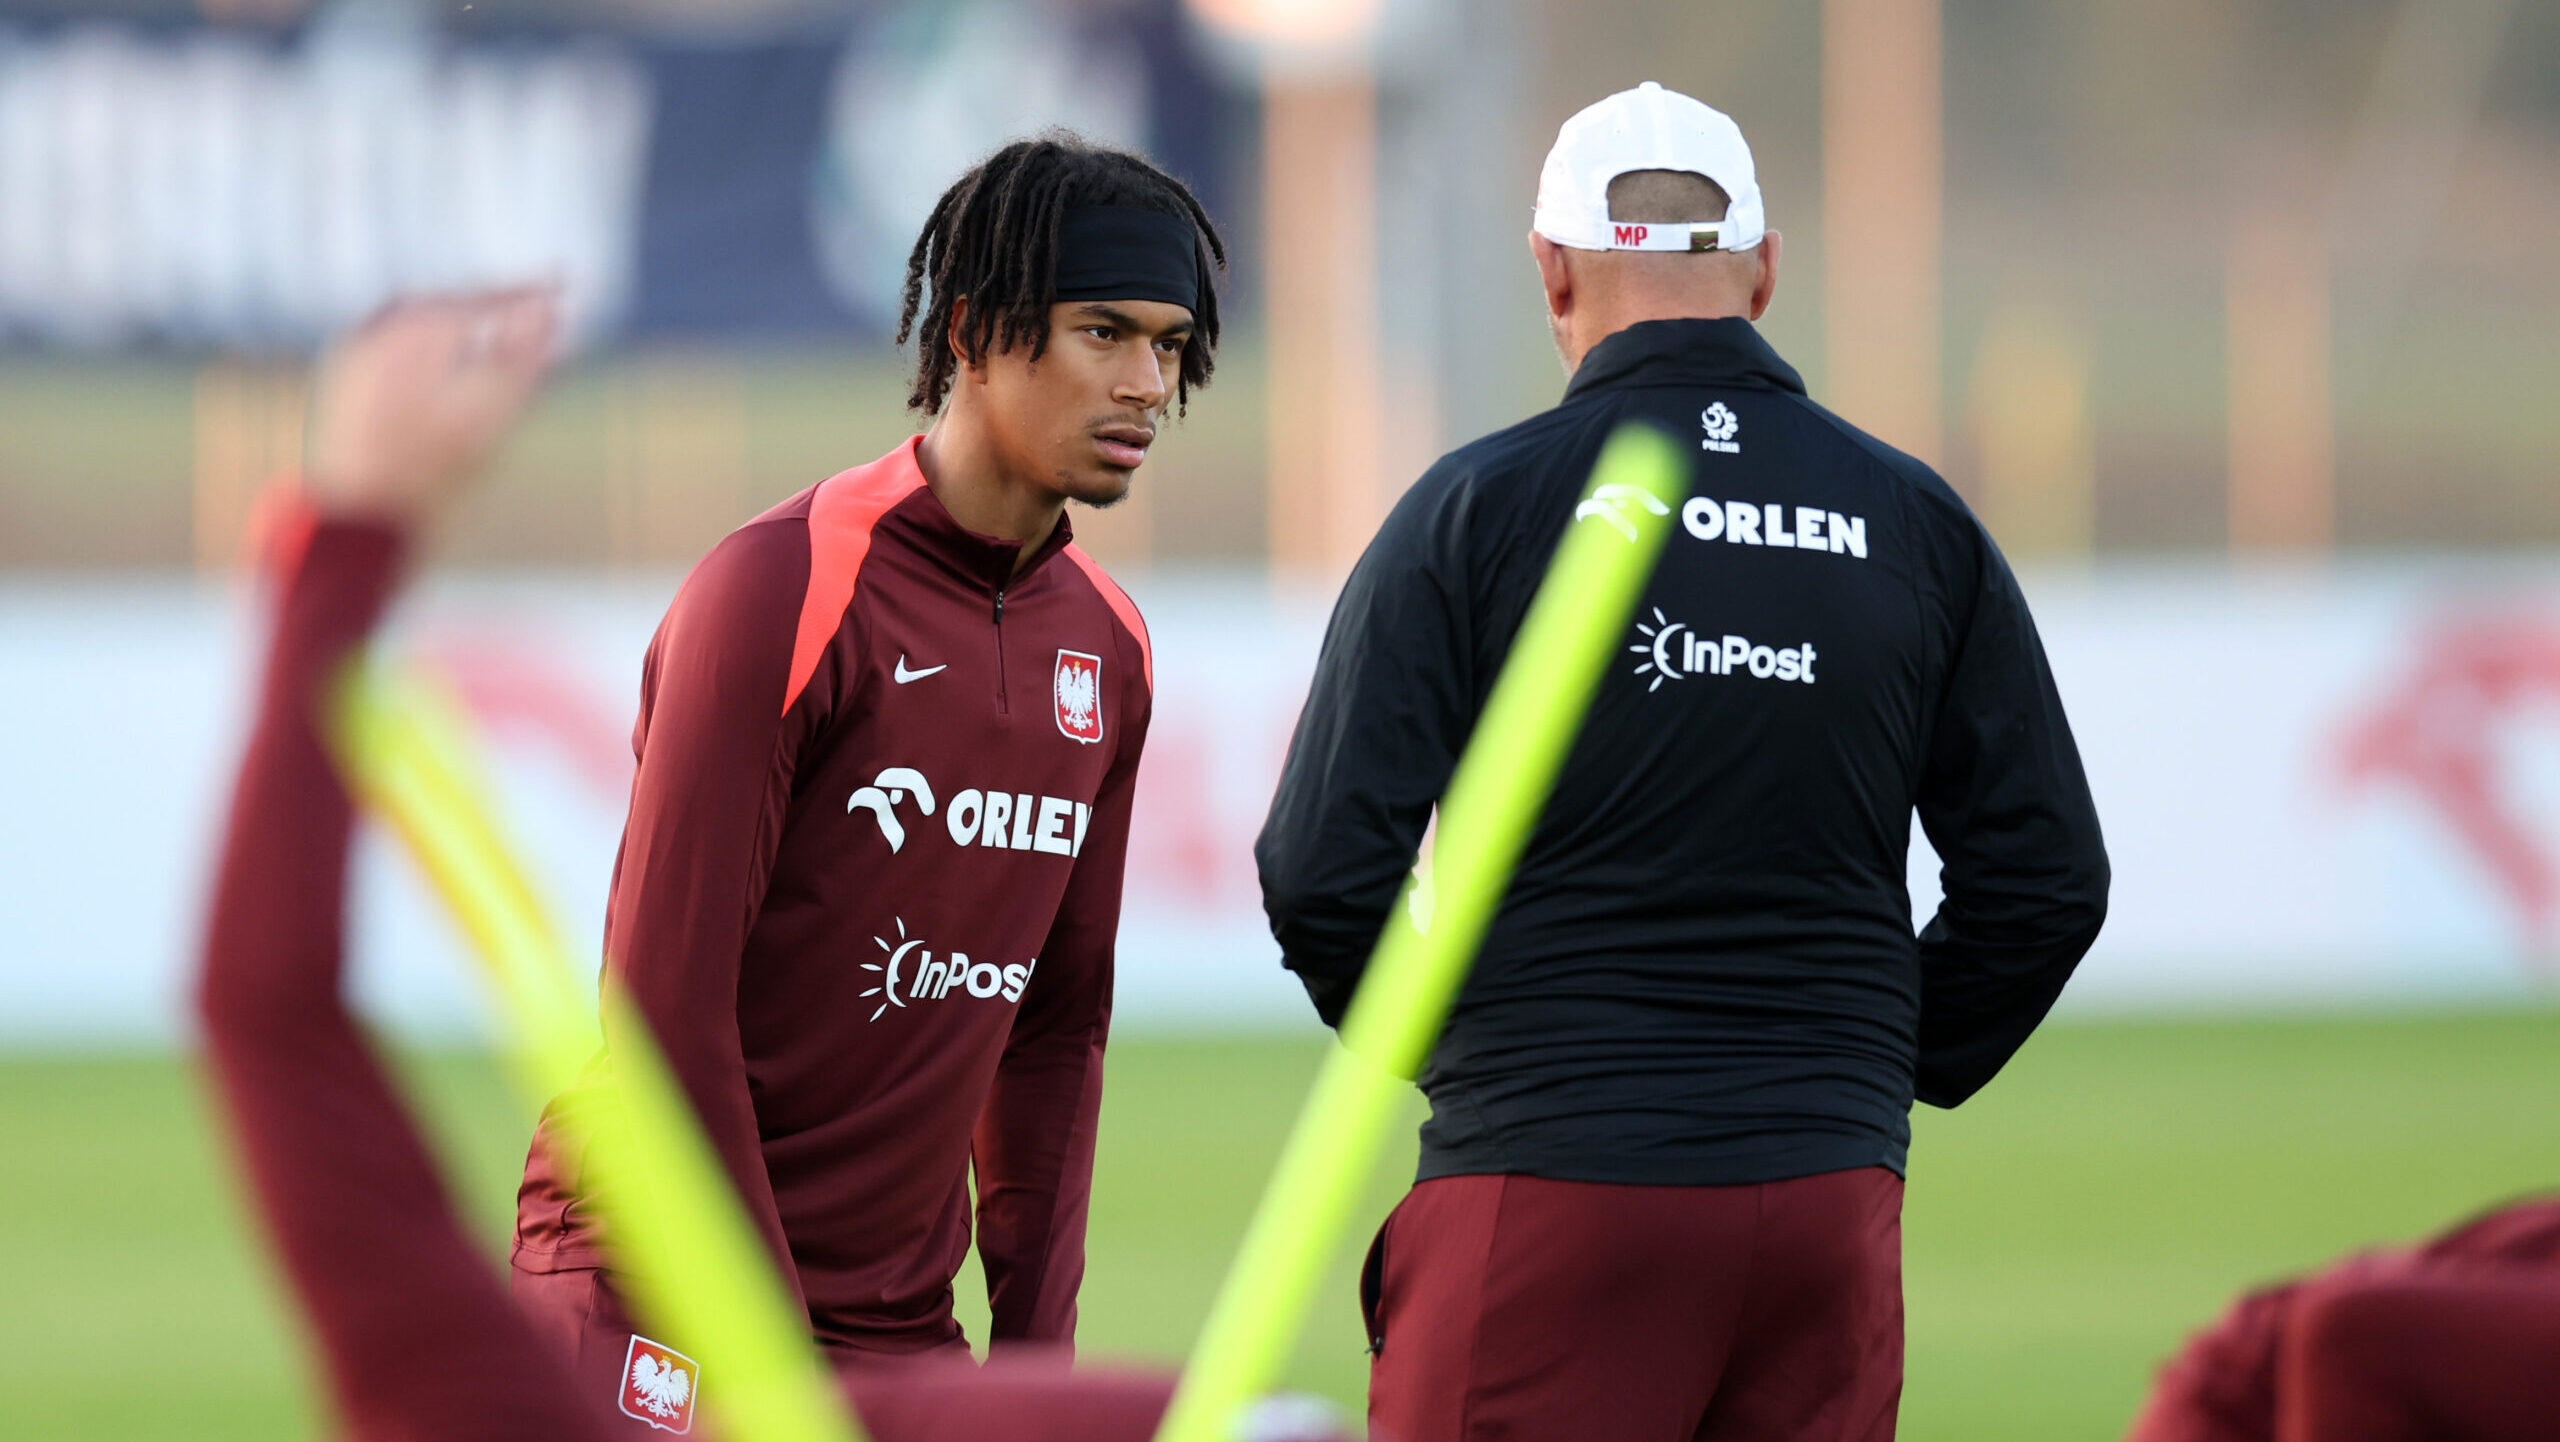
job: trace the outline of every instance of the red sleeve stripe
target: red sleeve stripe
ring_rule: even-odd
[[[1071,543],[1064,548],[1064,554],[1071,559],[1091,582],[1114,614],[1132,635],[1140,648],[1144,678],[1151,694],[1153,683],[1151,639],[1137,607],[1127,595],[1088,554],[1079,547]]]
[[[809,578],[798,625],[782,713],[787,715],[813,675],[855,595],[858,578],[880,516],[924,482],[915,454],[920,437],[913,437],[877,461],[842,472],[819,485],[811,499],[808,523],[811,552]]]
[[[276,583],[279,593],[299,569],[319,520],[318,511],[304,490],[299,476],[289,472],[272,479],[252,501],[243,547],[256,565]]]

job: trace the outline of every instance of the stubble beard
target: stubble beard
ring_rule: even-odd
[[[1101,474],[1064,472],[1059,475],[1060,489],[1067,499],[1097,510],[1108,509],[1126,499],[1133,487],[1135,471],[1124,474],[1104,470]]]

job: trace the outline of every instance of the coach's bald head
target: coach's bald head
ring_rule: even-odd
[[[1757,322],[1765,312],[1774,291],[1782,238],[1774,228],[1750,251],[1677,252],[1575,249],[1532,232],[1529,241],[1541,276],[1551,331],[1568,375],[1577,370],[1586,353],[1606,337],[1639,322],[1659,319],[1740,317]],[[1659,223],[1698,223],[1724,220],[1729,202],[1726,191],[1704,176],[1688,171],[1640,170],[1617,175],[1607,188],[1610,219]]]

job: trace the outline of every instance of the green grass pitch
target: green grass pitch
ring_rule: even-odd
[[[2049,1027],[1987,1093],[1955,1114],[1920,1111],[1905,1230],[1910,1347],[1902,1436],[1914,1439],[2103,1439],[2118,1436],[2162,1355],[2237,1289],[2374,1241],[2424,1233],[2494,1201],[2560,1182],[2560,1011],[2385,1018],[2076,1023]],[[7,1435],[52,1438],[296,1439],[321,1430],[298,1340],[242,1219],[184,1064],[163,1058],[19,1058],[0,1064],[0,1369],[9,1379]],[[1321,1051],[1313,1039],[1128,1039],[1113,1046],[1081,1328],[1086,1354],[1177,1358],[1188,1346]],[[410,1070],[447,1150],[465,1213],[498,1247],[528,1126],[484,1057],[446,1054],[413,1058]],[[1331,1276],[1291,1382],[1356,1406],[1365,1375],[1351,1293],[1352,1255]],[[1411,1166],[1410,1126],[1400,1151],[1376,1182],[1366,1217],[1383,1214]],[[983,1335],[974,1274],[961,1283],[963,1317]]]

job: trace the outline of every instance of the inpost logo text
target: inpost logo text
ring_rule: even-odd
[[[1037,964],[1037,957],[1026,963],[1000,966],[991,962],[974,962],[966,953],[954,951],[939,959],[922,938],[909,938],[902,918],[895,918],[896,940],[874,936],[875,943],[885,955],[884,961],[863,963],[863,970],[879,974],[879,984],[861,993],[866,998],[881,998],[870,1019],[876,1021],[890,1009],[948,998],[956,991],[981,1000],[1000,996],[1008,1003],[1018,1002]]]
[[[1682,622],[1670,621],[1659,607],[1652,609],[1653,623],[1637,622],[1642,639],[1629,646],[1629,651],[1641,657],[1633,669],[1638,677],[1651,676],[1648,693],[1660,690],[1664,683],[1694,676],[1733,676],[1816,685],[1817,648],[1810,642],[1781,647],[1758,643],[1735,633],[1712,637],[1697,632]]]

